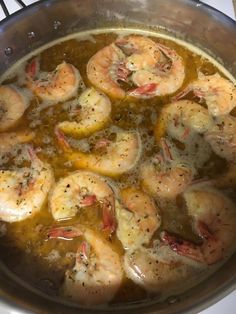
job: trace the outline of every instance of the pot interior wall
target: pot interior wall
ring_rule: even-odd
[[[236,70],[235,54],[236,48],[236,28],[234,22],[219,12],[201,4],[197,1],[183,0],[104,0],[46,0],[29,7],[27,10],[19,12],[0,24],[0,52],[1,56],[0,75],[18,60],[35,49],[51,41],[71,33],[98,28],[125,27],[132,27],[160,31],[185,40],[199,47],[217,59],[236,77]],[[234,255],[220,270],[207,280],[178,298],[174,298],[165,303],[160,304],[150,303],[133,304],[125,307],[118,307],[106,310],[113,313],[117,312],[124,313],[172,313],[197,312],[220,299],[236,287],[236,255]],[[41,313],[77,313],[78,309],[71,307],[69,311],[67,306],[55,302],[51,299],[47,299],[38,292],[32,290],[17,279],[2,266],[0,272],[0,287],[3,301],[11,307],[18,307]],[[5,50],[8,46],[12,49],[12,53],[6,55]],[[81,309],[79,313],[90,313],[89,309]],[[104,313],[104,309],[97,309],[96,312]],[[35,37],[29,36],[34,31]]]

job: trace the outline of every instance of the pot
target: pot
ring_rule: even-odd
[[[0,50],[1,56],[0,75],[4,73],[11,65],[35,49],[56,39],[75,32],[99,28],[128,27],[160,31],[189,42],[200,48],[218,60],[232,75],[236,77],[236,63],[235,59],[236,43],[236,23],[221,13],[197,1],[186,0],[68,0],[45,0],[30,6],[0,23]],[[141,302],[104,308],[90,309],[61,302],[31,287],[11,273],[4,265],[0,263],[0,304],[5,306],[10,310],[16,310],[22,313],[32,312],[37,313],[102,313],[106,312],[128,314],[155,313],[196,313],[218,301],[236,288],[236,253],[216,273],[200,284],[180,296],[169,298],[166,302],[158,303],[154,301],[150,302]]]

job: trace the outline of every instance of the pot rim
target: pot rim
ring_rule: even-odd
[[[192,305],[187,308],[180,313],[193,313],[193,310],[199,312],[215,304],[224,298],[236,289],[236,282],[232,281],[223,289],[217,290],[210,296],[210,298],[206,296],[203,301],[197,301]],[[224,13],[213,7],[205,3],[203,3],[198,0],[181,0],[189,5],[198,7],[202,11],[207,13],[207,15],[216,17],[222,21],[227,24],[232,24],[234,28],[236,25],[236,21]],[[26,6],[10,15],[4,18],[0,23],[0,29],[4,26],[6,27],[9,22],[18,17],[24,18],[25,13],[35,9],[41,10],[40,9],[45,6],[48,7],[59,0],[40,0],[36,2]],[[31,311],[7,297],[0,297],[0,304],[10,310],[14,310],[21,314],[32,313]],[[126,308],[131,310],[135,308],[131,305],[127,304]],[[113,306],[113,308],[107,310],[107,313],[111,311],[116,312],[116,310]],[[45,295],[48,300],[52,301],[52,299]],[[24,285],[24,289],[30,288]],[[122,306],[116,308],[122,310]],[[102,310],[98,308],[97,311]],[[59,305],[62,302],[58,302]],[[101,2],[104,0],[100,0]],[[96,309],[93,310],[96,311]]]

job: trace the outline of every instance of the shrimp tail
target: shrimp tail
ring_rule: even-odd
[[[55,135],[58,142],[59,147],[65,152],[69,152],[71,151],[71,147],[65,136],[63,132],[56,127],[55,130]]]
[[[68,226],[66,227],[62,227],[54,228],[50,229],[47,233],[47,238],[50,239],[56,239],[71,240],[74,238],[81,236],[83,234],[79,227]]]
[[[171,150],[165,138],[161,138],[161,145],[164,157],[164,160],[167,161],[173,161],[173,157],[171,151]]]
[[[31,145],[28,149],[28,154],[31,161],[35,160],[37,156],[36,157],[36,153],[33,147]]]
[[[30,63],[26,66],[26,70],[25,70],[27,78],[30,79],[35,79],[36,76],[39,70],[39,59],[37,58],[33,58],[35,59],[32,59]]]
[[[189,137],[187,136],[189,136],[191,131],[190,128],[186,127],[184,130],[182,137],[183,140],[187,140],[185,139]]]
[[[202,238],[207,239],[205,240],[210,240],[208,239],[212,240],[214,237],[208,227],[204,222],[200,221],[198,221],[197,226],[197,228]]]
[[[201,247],[189,241],[184,240],[181,238],[174,235],[172,235],[166,231],[163,231],[161,235],[161,240],[166,244],[174,251],[178,254],[187,257],[196,261],[204,263],[205,261],[204,257],[201,251]]]
[[[128,92],[128,95],[134,97],[146,97],[155,96],[158,85],[159,84],[153,83],[149,83],[134,89]]]
[[[116,81],[121,81],[126,82],[128,81],[128,77],[131,73],[131,71],[126,67],[124,62],[120,62],[119,66],[117,68],[116,78],[117,77]]]
[[[168,48],[168,47],[163,45],[159,43],[156,44],[159,49],[160,49],[162,53],[166,55],[167,57],[171,58],[176,55],[175,54],[172,50],[173,49]]]
[[[90,246],[88,242],[84,241],[83,241],[81,245],[78,249],[76,253],[76,259],[77,263],[81,261],[86,262],[88,262],[89,258]]]
[[[202,246],[202,251],[204,255],[206,261],[208,265],[211,265],[219,261],[223,258],[223,254],[224,246],[221,240],[213,235],[209,228],[204,222],[200,221],[199,220],[196,227],[200,235],[205,241]]]
[[[171,101],[174,102],[175,102],[183,98],[191,92],[193,90],[189,87],[186,88],[180,92],[176,95],[171,98]]]
[[[196,88],[191,88],[193,87],[189,86],[175,96],[170,99],[173,101],[177,101],[183,98],[191,92],[193,93],[193,96],[195,96],[201,100],[202,100],[203,97],[204,99],[205,94],[204,92]]]
[[[87,195],[80,201],[80,205],[85,206],[83,207],[92,206],[97,200],[96,195]]]
[[[116,229],[116,221],[114,213],[111,207],[110,203],[106,202],[105,201],[102,208],[103,222],[103,229],[104,231],[108,231],[111,235]]]

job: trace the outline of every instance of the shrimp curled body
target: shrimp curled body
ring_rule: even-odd
[[[31,168],[22,168],[18,170],[0,170],[0,219],[7,222],[11,222],[20,221],[31,216],[40,210],[48,194],[50,189],[54,182],[54,178],[52,170],[50,166],[34,156],[32,161]]]
[[[236,158],[236,118],[230,115],[221,116],[216,118],[213,126],[204,134],[204,138],[210,145],[212,149],[216,154],[230,162],[235,162]]]
[[[200,105],[192,101],[185,100],[174,102],[169,104],[162,109],[160,117],[157,122],[155,128],[155,134],[158,141],[162,136],[166,133],[172,137],[184,143],[192,131],[198,134],[203,134],[210,129],[213,125],[213,119],[208,113],[207,109]]]
[[[155,96],[162,96],[172,94],[176,92],[182,85],[184,81],[185,75],[185,69],[182,57],[181,57],[173,50],[165,46],[160,44],[156,44],[156,48],[162,53],[163,57],[171,61],[171,65],[164,70],[162,64],[161,69],[158,69],[158,65],[151,70],[146,69],[138,70],[132,74],[132,82],[139,87],[129,92],[129,96],[130,95],[135,97],[148,98]],[[148,93],[145,93],[146,87],[150,87],[148,86],[153,86]]]
[[[118,65],[124,60],[125,56],[119,48],[116,45],[112,44],[106,47],[105,47],[97,52],[89,61],[87,65],[87,72],[88,78],[93,85],[112,97],[119,98],[125,98],[125,92],[119,85],[116,80],[118,80],[112,70],[113,65]]]
[[[79,109],[77,109],[78,113],[75,115],[73,115],[73,121],[68,121],[60,122],[57,126],[63,133],[71,135],[77,137],[83,137],[88,136],[97,131],[101,130],[108,122],[110,118],[111,110],[111,104],[109,98],[105,95],[103,93],[99,92],[93,88],[88,88],[82,93],[78,99]]]
[[[154,197],[171,198],[175,198],[179,194],[183,192],[191,181],[192,179],[192,173],[191,169],[187,168],[186,166],[182,165],[171,166],[169,169],[167,168],[163,171],[157,166],[151,162],[147,162],[142,165],[141,170],[141,181],[144,188]]]
[[[157,197],[167,199],[172,199],[185,190],[193,178],[194,172],[194,168],[187,164],[182,161],[182,157],[176,149],[168,143],[166,139],[162,138],[161,140],[162,152],[157,155],[155,159],[154,156],[152,159],[145,162],[141,165],[140,171],[140,175],[141,183],[144,189],[154,197]]]
[[[73,163],[76,168],[81,169],[87,169],[96,172],[100,174],[109,176],[116,177],[130,170],[135,167],[140,158],[142,147],[140,136],[138,132],[132,131],[127,131],[119,130],[116,134],[116,139],[113,141],[104,141],[105,145],[105,151],[101,152],[96,152],[86,153],[79,151],[70,151],[66,152],[67,158]]]
[[[14,126],[23,115],[29,104],[29,99],[24,94],[21,90],[17,89],[13,86],[0,86],[0,132],[5,131]]]
[[[112,210],[114,207],[114,195],[113,191],[109,185],[105,181],[102,177],[94,173],[85,171],[77,171],[60,180],[55,186],[51,194],[50,201],[50,206],[51,212],[55,220],[67,219],[72,217],[76,215],[80,208],[93,205],[94,203],[99,202],[102,206],[109,204]]]
[[[209,75],[207,76],[199,72],[198,79],[194,81],[183,91],[175,98],[180,98],[186,95],[191,91],[198,97],[205,100],[208,107],[209,113],[213,116],[217,116],[229,114],[236,105],[236,88],[233,83],[226,79],[221,76],[217,73],[213,75]]]
[[[189,259],[179,255],[174,252],[169,248],[167,246],[156,243],[154,243],[153,247],[149,248],[141,247],[135,250],[128,250],[124,256],[124,269],[127,276],[129,278],[149,292],[158,294],[161,299],[162,295],[162,292],[165,291],[164,297],[183,292],[191,286],[192,280],[196,281],[200,280],[203,276],[205,268],[204,266]]]
[[[125,249],[129,249],[139,247],[144,244],[148,244],[156,230],[160,227],[161,221],[160,211],[157,207],[152,199],[146,194],[140,190],[135,188],[127,188],[120,191],[122,204],[116,204],[116,215],[118,223],[117,231],[117,235],[119,239],[122,243]]]
[[[60,237],[65,239],[83,236],[85,240],[79,248],[76,255],[76,259],[74,267],[70,270],[66,270],[62,291],[63,295],[67,297],[67,298],[84,305],[89,305],[106,304],[111,300],[120,287],[123,279],[123,272],[120,257],[113,249],[108,241],[104,239],[98,234],[92,230],[81,225],[76,225],[71,228],[69,227],[55,229],[50,231],[51,236],[48,237],[56,238],[59,233]]]
[[[193,186],[184,193],[189,215],[192,217],[195,231],[202,239],[202,245],[196,245],[188,241],[177,239],[167,233],[162,234],[163,241],[169,244],[171,248],[179,254],[187,257],[202,263],[208,264],[210,265],[218,262],[230,256],[235,248],[236,237],[235,233],[236,221],[236,208],[229,198],[225,196],[220,192],[215,189]]]
[[[39,67],[37,64],[36,66],[37,60],[34,59],[28,67],[26,71],[27,77],[27,81],[28,87],[39,97],[44,101],[48,101],[53,104],[60,102],[65,101],[76,95],[78,89],[80,84],[83,84],[82,79],[78,70],[72,65],[68,63],[64,62],[58,65],[54,71],[49,73],[45,72],[36,71],[35,69]]]
[[[89,61],[87,68],[87,74],[91,83],[112,97],[121,99],[127,96],[131,96],[139,98],[148,98],[156,96],[161,96],[173,93],[181,87],[183,83],[185,75],[185,70],[182,58],[173,50],[167,47],[157,43],[150,39],[142,36],[131,35],[126,37],[117,39],[115,42],[97,52]],[[134,90],[125,91],[119,84],[121,81],[137,86]]]

